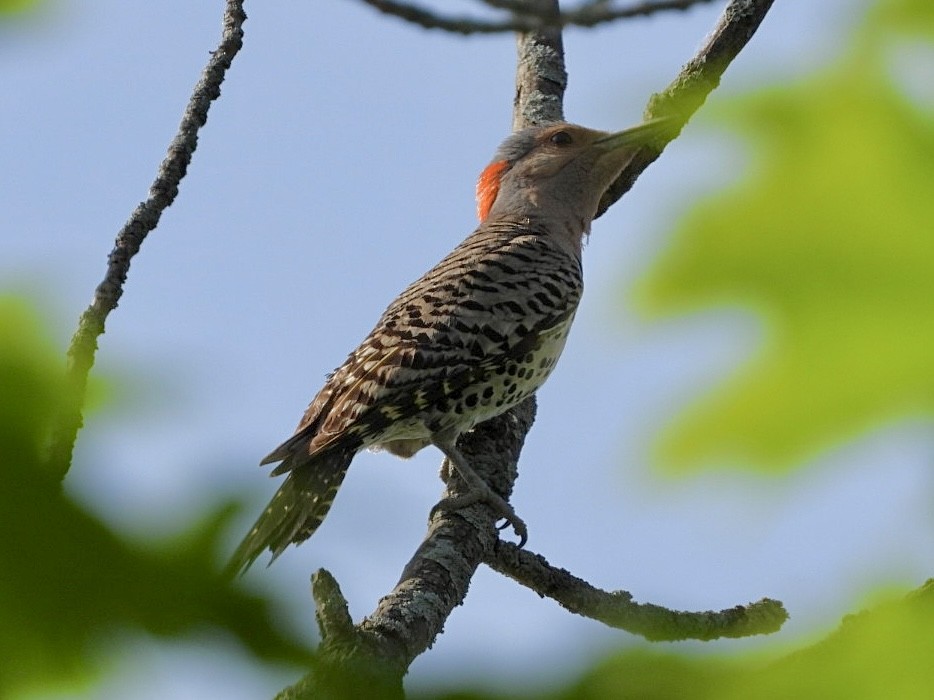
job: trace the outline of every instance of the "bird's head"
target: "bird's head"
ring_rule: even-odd
[[[477,184],[477,212],[481,222],[494,218],[554,218],[575,229],[580,221],[580,235],[588,230],[602,195],[640,148],[662,132],[668,119],[650,121],[630,129],[613,133],[598,131],[567,123],[556,123],[524,129],[513,134],[502,143],[491,162],[482,173]]]

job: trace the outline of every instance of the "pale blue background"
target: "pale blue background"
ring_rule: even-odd
[[[142,534],[182,529],[205,502],[247,492],[253,500],[229,546],[276,488],[256,461],[290,432],[325,374],[342,361],[393,297],[474,228],[473,181],[510,127],[515,49],[512,36],[461,38],[418,30],[349,0],[248,2],[245,44],[212,111],[180,196],[134,261],[125,295],[102,340],[96,369],[122,387],[122,395],[82,431],[68,489],[109,521]],[[514,505],[530,527],[530,548],[602,587],[629,589],[638,600],[684,609],[717,609],[769,596],[783,600],[793,616],[782,635],[786,641],[827,630],[879,583],[917,584],[932,574],[931,437],[921,425],[895,425],[836,448],[786,480],[730,470],[669,482],[648,471],[650,441],[671,414],[746,358],[762,339],[757,320],[726,311],[649,324],[626,307],[626,291],[666,244],[675,217],[697,197],[743,174],[743,145],[709,124],[692,124],[611,213],[597,222],[585,255],[587,293],[560,368],[540,394],[540,414],[523,454]],[[35,294],[56,322],[56,338],[63,348],[102,273],[114,235],[146,192],[200,71],[219,37],[222,1],[54,3],[41,19],[0,27],[0,79],[5,96],[0,114],[0,287]],[[320,565],[336,574],[358,620],[390,589],[424,532],[428,510],[440,495],[439,454],[430,449],[407,463],[383,454],[361,454],[320,533],[267,570],[258,566],[245,581],[282,599],[284,623],[310,635],[314,628],[307,576]],[[569,613],[483,568],[434,647],[412,666],[409,687],[465,681],[482,686],[555,683],[634,638]],[[618,129],[637,123],[648,94],[665,86],[714,24],[722,2],[688,11],[566,35],[569,118],[595,128]],[[156,640],[114,639],[126,662],[87,698],[266,698],[299,675],[290,669],[259,671],[237,647],[204,636],[173,646]],[[780,0],[713,99],[809,72],[835,59],[864,2]],[[713,651],[738,643],[695,645]]]

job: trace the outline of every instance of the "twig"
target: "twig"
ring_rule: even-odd
[[[542,596],[552,598],[569,611],[601,622],[612,627],[622,629],[651,641],[708,640],[719,638],[732,638],[773,633],[787,620],[788,615],[781,603],[767,598],[756,602],[719,611],[696,612],[674,611],[657,605],[636,603],[627,591],[608,592],[597,588],[563,569],[552,566],[541,556],[504,542],[497,542],[493,552],[484,560],[491,568],[513,579]]]
[[[533,17],[539,14],[533,9],[529,10],[528,0],[478,0],[489,6],[499,9],[507,10],[516,14],[531,14]],[[578,4],[576,9],[578,10],[595,6],[608,6],[613,4],[616,0],[581,0]],[[693,0],[696,2],[702,2],[706,0]]]
[[[644,113],[646,119],[665,116],[673,117],[679,128],[672,130],[667,140],[643,149],[602,197],[597,218],[631,188],[637,178],[661,153],[667,143],[678,135],[680,129],[703,104],[707,97],[719,84],[724,71],[751,39],[772,5],[774,0],[732,0],[722,14],[715,28],[699,51],[682,69],[665,90],[652,96]]]
[[[403,700],[402,678],[408,665],[400,667],[391,637],[379,637],[354,626],[348,610],[348,605],[337,582],[328,571],[321,569],[312,576],[312,592],[316,607],[316,616],[322,639],[321,646],[313,662],[313,670],[298,683],[283,690],[276,696],[276,700],[292,700],[302,698],[328,699],[367,698],[375,700]]]
[[[697,4],[712,2],[714,0],[658,0],[641,2],[622,8],[613,8],[602,2],[585,3],[578,8],[565,12],[543,13],[530,10],[519,0],[483,0],[488,4],[515,11],[510,19],[495,21],[445,16],[415,5],[395,0],[361,0],[366,4],[381,12],[401,19],[426,29],[436,29],[465,35],[513,32],[534,32],[550,27],[560,28],[568,26],[591,27],[617,20],[650,15],[669,10],[685,10]]]
[[[69,470],[77,434],[83,424],[83,409],[89,372],[93,366],[99,336],[104,334],[106,318],[118,305],[133,256],[137,254],[147,234],[157,226],[162,213],[174,200],[197,145],[198,130],[206,123],[209,106],[220,94],[220,86],[234,57],[242,46],[243,31],[242,26],[246,19],[242,0],[227,0],[223,18],[223,34],[217,49],[213,52],[188,102],[178,130],[150,188],[148,200],[139,204],[117,236],[114,247],[109,255],[107,268],[104,278],[95,291],[92,302],[82,314],[67,353],[66,380],[69,391],[64,407],[52,428],[48,453],[48,468],[61,479]]]

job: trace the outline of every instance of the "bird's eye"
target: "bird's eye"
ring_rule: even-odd
[[[569,132],[563,130],[555,132],[551,137],[550,142],[558,146],[566,146],[571,144],[573,140]]]

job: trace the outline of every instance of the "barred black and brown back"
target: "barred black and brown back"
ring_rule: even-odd
[[[479,421],[505,411],[542,383],[558,358],[538,356],[559,353],[582,292],[580,259],[557,247],[548,236],[527,225],[508,222],[486,223],[420,279],[408,287],[386,310],[371,333],[331,376],[313,401],[293,437],[305,439],[311,453],[352,437],[366,447],[399,439],[430,438],[430,433],[460,425],[466,430]],[[503,391],[489,385],[505,374]],[[534,361],[535,367],[522,367]]]
[[[246,568],[266,546],[277,556],[291,542],[306,539],[320,524],[355,452],[366,447],[383,447],[406,457],[432,441],[432,435],[443,432],[458,434],[522,401],[543,383],[558,359],[583,289],[579,253],[558,245],[551,236],[527,223],[488,221],[420,279],[408,287],[385,311],[372,331],[331,376],[311,403],[293,435],[263,460],[263,464],[282,461],[272,474],[290,474],[234,558],[238,571]]]

